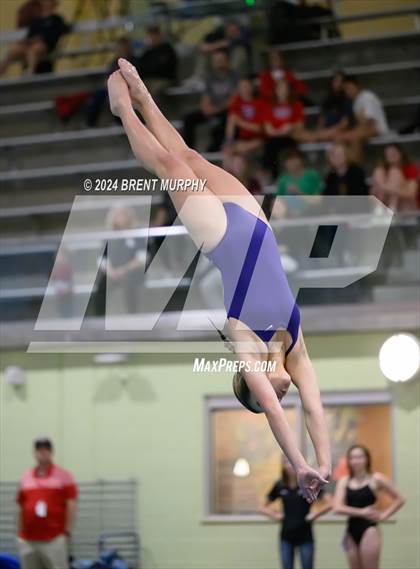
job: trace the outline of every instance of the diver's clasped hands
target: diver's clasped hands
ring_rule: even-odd
[[[297,470],[297,481],[300,489],[305,500],[309,503],[315,502],[321,489],[329,482],[328,478],[330,474],[329,469],[322,467],[318,470],[312,468],[308,465],[305,465]]]

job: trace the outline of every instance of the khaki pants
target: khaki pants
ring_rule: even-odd
[[[64,535],[50,541],[27,541],[18,537],[18,549],[21,566],[21,569],[68,569],[68,556],[67,539]]]

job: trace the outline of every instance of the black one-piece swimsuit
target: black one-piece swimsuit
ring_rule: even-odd
[[[352,489],[347,486],[346,489],[346,505],[356,508],[364,508],[373,505],[376,501],[376,496],[368,484],[358,489]],[[362,517],[351,516],[348,520],[347,531],[357,545],[359,545],[364,533],[369,527],[378,525],[374,522]]]

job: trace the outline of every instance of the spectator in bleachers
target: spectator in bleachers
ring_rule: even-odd
[[[334,8],[333,4],[336,0],[325,0],[321,3],[307,2],[307,0],[276,0],[276,2],[267,2],[267,13],[269,33],[269,43],[276,44],[294,43],[300,41],[307,41],[323,39],[326,31],[328,38],[336,37],[340,37],[340,32],[336,22],[330,21],[327,25],[316,22],[309,23],[308,20],[317,20],[321,18],[328,18],[332,20],[334,16]]]
[[[332,133],[339,132],[349,126],[352,115],[352,102],[346,95],[344,91],[344,82],[345,76],[342,71],[336,71],[331,78],[329,82],[328,92],[321,105],[321,111],[318,126],[319,129],[331,129]]]
[[[178,57],[171,43],[164,39],[159,25],[152,25],[147,28],[148,40],[148,45],[138,59],[138,66],[142,73],[142,77],[154,99],[158,98],[177,80],[177,75]]]
[[[177,213],[173,205],[169,192],[165,191],[160,193],[162,194],[162,201],[152,208],[151,225],[153,227],[164,227],[173,225],[177,217]],[[148,247],[151,259],[154,257],[165,239],[165,236],[157,236],[149,238]],[[180,265],[179,259],[175,258],[172,251],[169,253],[164,249],[161,255],[162,260],[167,267],[170,268],[177,264]],[[180,248],[176,250],[176,254],[182,255],[184,251]]]
[[[251,71],[252,63],[251,61],[252,57],[250,37],[247,29],[234,20],[230,20],[206,35],[200,46],[200,50],[196,60],[196,65],[194,75],[184,81],[185,84],[202,86],[202,81],[208,72],[211,65],[211,58],[212,54],[221,50],[226,51],[229,57],[231,68],[239,75],[246,75]]]
[[[272,48],[269,52],[269,68],[260,72],[259,78],[260,82],[260,92],[262,97],[270,101],[272,100],[277,82],[284,79],[288,82],[291,88],[291,91],[295,97],[306,101],[307,87],[302,81],[298,80],[292,71],[287,69],[283,55],[280,49],[276,48]]]
[[[276,195],[280,196],[293,195],[298,195],[309,196],[318,195],[323,192],[323,182],[319,173],[315,170],[306,167],[304,154],[298,149],[292,149],[286,155],[284,163],[284,172],[280,177],[277,183],[277,188]]]
[[[87,126],[92,127],[96,126],[106,103],[108,99],[108,94],[105,82],[104,81],[104,86],[90,93],[85,103],[85,118]],[[124,58],[137,67],[138,65],[138,61],[133,52],[131,40],[126,37],[121,37],[117,42],[115,53],[106,73],[106,78],[113,72],[118,69],[118,58]]]
[[[290,196],[281,206],[286,209],[289,216],[296,216],[303,215],[308,211],[316,207],[321,199],[320,195],[323,191],[323,182],[321,177],[317,171],[306,167],[305,156],[299,149],[296,148],[291,150],[286,154],[284,162],[284,171],[278,180],[276,196]]]
[[[224,150],[225,154],[245,155],[256,150],[262,146],[264,137],[263,120],[263,111],[264,107],[263,102],[258,96],[256,86],[252,77],[248,77],[240,80],[238,86],[238,93],[234,97],[229,105]]]
[[[61,37],[69,32],[71,28],[60,15],[56,14],[56,10],[58,6],[57,0],[42,0],[41,5],[42,10],[40,17],[33,20],[28,29],[27,35],[25,39],[14,44],[10,49],[4,60],[0,64],[0,76],[6,72],[10,65],[16,62],[22,62],[27,74],[46,72],[52,71],[52,63],[50,59],[50,55],[55,49]]]
[[[335,139],[352,145],[354,155],[361,159],[361,146],[363,142],[373,137],[387,134],[389,130],[386,115],[382,103],[376,94],[369,90],[362,88],[357,78],[353,76],[348,75],[344,77],[343,88],[347,97],[352,100],[352,109],[356,121],[356,125],[342,132],[337,133]]]
[[[106,103],[108,99],[108,94],[105,82],[103,86],[91,92],[85,90],[65,95],[56,96],[54,100],[56,112],[63,122],[67,121],[83,107],[86,124],[90,127],[96,126]],[[111,73],[118,69],[118,59],[122,57],[130,61],[133,65],[138,66],[137,60],[133,52],[131,40],[126,37],[122,37],[116,41],[116,50],[111,63],[109,66],[104,79],[108,77]]]
[[[239,155],[226,155],[223,164],[223,168],[234,175],[248,190],[252,195],[262,195],[262,187],[258,179],[254,176],[250,161],[245,156]]]
[[[54,292],[58,314],[60,317],[67,318],[73,316],[74,285],[72,260],[70,251],[66,247],[61,246],[57,254],[50,280],[50,286]]]
[[[22,476],[16,499],[19,507],[17,532],[18,536],[17,541],[21,569],[63,569],[68,567],[68,543],[75,519],[78,489],[72,474],[53,462],[53,443],[48,437],[39,437],[34,442],[34,452],[37,466],[26,471]]]
[[[312,131],[304,129],[301,130],[298,137],[300,142],[330,141],[335,139],[337,135],[345,130],[350,126],[352,119],[352,103],[350,99],[346,97],[343,87],[344,77],[344,73],[340,71],[336,71],[330,80],[329,85],[328,92],[321,105],[320,113],[316,130]]]
[[[418,106],[416,110],[416,113],[412,121],[402,128],[399,130],[400,134],[410,134],[418,132],[420,132],[420,106]]]
[[[227,116],[227,110],[232,97],[237,87],[238,77],[235,71],[231,68],[228,55],[225,51],[219,50],[212,53],[211,58],[211,70],[206,78],[206,84],[205,91],[201,98],[199,109],[190,113],[185,117],[184,128],[184,136],[186,144],[192,148],[196,148],[195,133],[197,126],[203,123],[208,123],[210,127],[211,140],[207,151],[216,151],[220,150],[224,139]]]
[[[18,9],[17,16],[16,24],[18,29],[22,28],[26,28],[30,26],[32,22],[41,17],[42,11],[42,4],[41,0],[28,0]]]
[[[129,237],[121,237],[107,243],[107,251],[100,266],[100,276],[95,301],[95,311],[98,316],[105,315],[106,297],[119,288],[123,290],[126,308],[128,313],[135,314],[139,312],[140,293],[144,280],[144,269],[147,263],[147,244],[145,238]],[[110,210],[107,220],[107,227],[109,231],[119,232],[134,229],[139,227],[134,210],[128,207],[120,206]]]
[[[384,148],[382,161],[374,170],[372,178],[372,185],[371,192],[386,205],[395,210],[399,210],[416,209],[419,205],[419,191],[420,171],[419,166],[411,161],[401,147],[395,143],[391,143]]]
[[[263,114],[264,128],[267,137],[264,146],[263,166],[271,173],[273,179],[277,178],[278,172],[279,153],[284,150],[292,147],[296,147],[296,134],[303,128],[304,120],[304,111],[302,103],[292,95],[290,83],[285,79],[281,79],[276,83],[272,102],[265,102]]]
[[[356,164],[352,163],[349,159],[347,148],[343,143],[335,143],[327,150],[327,157],[330,168],[327,174],[325,181],[324,195],[335,196],[347,196],[368,195],[368,188],[366,182],[366,177],[363,168]]]

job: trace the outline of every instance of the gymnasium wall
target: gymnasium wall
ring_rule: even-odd
[[[139,528],[143,546],[144,569],[273,569],[278,566],[276,544],[277,526],[269,523],[203,523],[204,483],[204,396],[210,394],[230,394],[230,374],[191,374],[193,356],[160,356],[134,355],[129,365],[109,366],[93,365],[90,354],[33,355],[22,353],[4,353],[1,359],[1,369],[10,364],[23,365],[27,374],[27,385],[22,393],[0,381],[0,480],[17,480],[24,469],[31,465],[31,441],[37,434],[46,433],[53,437],[57,448],[56,461],[73,471],[78,480],[136,478],[139,482]],[[397,484],[408,500],[406,506],[396,517],[397,522],[384,525],[383,569],[419,569],[418,541],[420,417],[419,408],[419,381],[405,385],[392,387],[395,404],[395,459]],[[378,369],[377,352],[386,334],[350,335],[308,337],[307,342],[317,370],[322,391],[387,389],[389,385]],[[340,544],[344,528],[343,521],[317,523],[316,531],[318,542],[317,567],[324,569],[343,569],[346,565]]]

